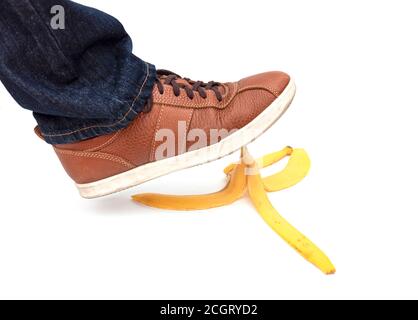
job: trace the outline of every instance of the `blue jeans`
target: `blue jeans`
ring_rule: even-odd
[[[151,94],[156,75],[155,67],[132,54],[132,42],[122,25],[114,18],[104,13],[68,0],[0,0],[0,80],[18,103],[24,108],[32,111],[46,141],[51,144],[66,144],[114,132],[127,126],[140,113]]]

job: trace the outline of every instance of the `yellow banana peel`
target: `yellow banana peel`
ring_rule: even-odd
[[[310,160],[306,152],[302,149],[294,149],[289,146],[280,151],[269,154],[255,161],[246,148],[242,148],[240,162],[227,166],[224,171],[229,178],[227,186],[219,192],[202,195],[168,195],[148,193],[136,195],[132,197],[134,201],[151,207],[163,209],[183,211],[209,209],[230,204],[244,197],[247,191],[255,208],[267,224],[292,247],[306,259],[326,274],[333,274],[337,271],[327,256],[312,242],[283,218],[273,206],[268,197],[267,192],[273,192],[292,187],[303,179],[308,174],[310,167]],[[268,177],[262,178],[258,169],[273,165],[286,157],[290,157],[286,167],[281,171]]]
[[[230,204],[243,197],[247,188],[247,181],[245,173],[246,167],[244,164],[238,164],[232,171],[227,186],[221,191],[214,193],[202,195],[190,195],[178,196],[174,195],[152,194],[152,193],[136,195],[132,197],[134,201],[138,202],[151,207],[163,209],[184,211],[201,210],[224,206]]]
[[[310,160],[306,152],[302,149],[292,149],[289,160],[285,168],[281,171],[273,175],[266,177],[262,179],[264,187],[267,192],[275,192],[283,190],[291,187],[295,185],[305,178],[309,172],[310,168]]]
[[[335,268],[327,256],[313,243],[300,232],[286,221],[273,206],[270,201],[265,190],[266,186],[261,177],[256,162],[253,161],[247,164],[252,169],[252,174],[248,175],[248,191],[252,202],[256,209],[268,225],[281,237],[307,260],[313,264],[326,274],[333,274],[336,272]],[[291,167],[290,174],[295,168],[289,163],[288,167]],[[290,179],[289,184],[294,183],[296,180]],[[285,177],[287,173],[285,169],[282,176]],[[302,155],[301,159],[306,160],[304,156]],[[273,177],[273,183],[277,183]],[[245,158],[251,159],[249,155]],[[300,177],[298,174],[296,179]]]

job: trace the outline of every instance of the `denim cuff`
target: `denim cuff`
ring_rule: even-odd
[[[35,118],[37,121],[42,135],[46,142],[53,145],[74,143],[80,141],[115,132],[127,127],[138,115],[143,109],[151,95],[156,78],[156,69],[154,65],[145,62],[135,57],[133,59],[138,59],[138,63],[132,72],[128,73],[130,79],[126,79],[124,91],[127,93],[120,97],[115,97],[113,101],[118,101],[120,105],[113,109],[119,110],[115,114],[111,114],[105,119],[92,119],[86,120],[81,117],[79,119],[63,117],[52,117],[34,113]],[[133,84],[130,91],[128,83]]]

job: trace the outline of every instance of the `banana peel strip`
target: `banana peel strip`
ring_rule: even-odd
[[[305,178],[310,168],[310,160],[306,152],[302,149],[294,149],[289,146],[280,151],[269,154],[257,160],[253,159],[246,148],[242,148],[240,162],[229,165],[224,171],[229,180],[225,188],[218,192],[201,195],[170,195],[150,193],[134,195],[133,200],[144,205],[161,209],[182,211],[203,210],[228,205],[244,197],[248,193],[255,208],[267,224],[282,238],[302,256],[326,274],[333,274],[337,271],[327,256],[314,244],[281,216],[269,200],[267,192],[274,192],[286,189],[295,185]],[[283,170],[275,174],[262,178],[259,169],[268,167],[282,160],[289,156],[289,161]]]

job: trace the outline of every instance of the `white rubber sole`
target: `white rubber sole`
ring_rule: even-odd
[[[146,164],[126,172],[98,181],[86,184],[78,184],[76,185],[82,197],[89,199],[97,198],[119,192],[173,172],[213,161],[229,155],[252,142],[267,130],[283,115],[290,105],[295,95],[296,91],[295,83],[291,80],[280,96],[254,120],[241,129],[232,134],[218,143],[201,149],[185,153],[177,156]]]

